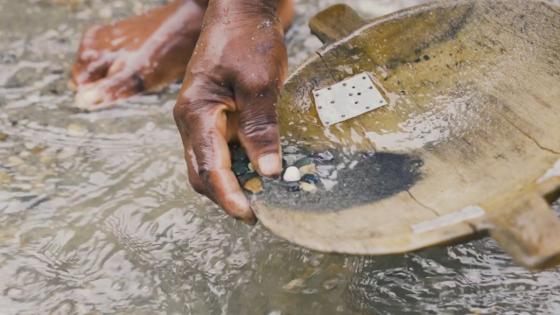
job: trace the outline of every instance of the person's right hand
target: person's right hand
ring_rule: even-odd
[[[208,6],[201,35],[192,58],[187,68],[184,84],[174,110],[174,116],[183,141],[190,183],[196,191],[206,195],[223,208],[228,214],[247,223],[254,223],[256,220],[249,203],[242,191],[234,174],[231,170],[231,158],[227,142],[239,140],[259,174],[267,177],[280,175],[282,166],[276,110],[276,101],[287,69],[287,58],[282,24],[276,13],[278,1],[254,0],[210,0]]]

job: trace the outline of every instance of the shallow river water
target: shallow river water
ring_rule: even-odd
[[[87,114],[72,110],[73,95],[66,87],[68,73],[81,33],[87,25],[139,12],[164,1],[42,0],[0,0],[0,314],[363,314],[560,314],[560,271],[531,273],[515,265],[491,240],[485,239],[457,246],[440,248],[399,256],[370,258],[322,254],[299,248],[273,236],[261,226],[249,227],[228,218],[217,207],[188,188],[180,141],[171,116],[177,84],[158,94],[135,97],[118,108]],[[336,0],[299,0],[297,23],[288,35],[291,68],[304,61],[321,44],[310,36],[305,23],[311,15]],[[355,5],[367,16],[377,16],[420,1],[353,0],[345,2]]]

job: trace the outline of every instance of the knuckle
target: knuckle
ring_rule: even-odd
[[[269,148],[273,148],[277,146],[279,137],[277,125],[275,119],[269,118],[260,118],[258,119],[254,119],[248,122],[245,122],[241,127],[241,137],[246,139],[250,141],[251,145],[262,149]]]
[[[202,115],[202,111],[205,107],[204,102],[197,98],[192,98],[188,96],[181,96],[176,103],[173,110],[173,115],[176,122],[179,123],[179,122],[186,125],[190,122],[193,122],[198,116]]]
[[[272,73],[253,73],[246,77],[242,82],[242,87],[247,93],[254,94],[261,97],[271,94],[275,94],[278,90],[279,82],[280,81],[278,76]]]
[[[277,127],[277,120],[275,115],[259,115],[256,117],[251,117],[251,119],[246,119],[241,121],[241,127],[243,131],[247,136],[256,137],[265,136],[271,133],[276,131]]]

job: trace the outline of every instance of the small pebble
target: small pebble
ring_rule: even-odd
[[[296,167],[301,168],[301,167],[309,165],[314,164],[312,159],[308,158],[304,158],[295,162],[294,165]]]
[[[255,169],[252,163],[249,163],[248,166],[248,170],[251,172],[255,172]]]
[[[320,181],[319,177],[313,174],[306,174],[302,176],[301,181],[306,183],[313,184],[318,184]]]
[[[337,279],[330,279],[332,280],[328,280],[323,283],[323,288],[328,291],[332,290],[336,288],[339,282],[339,280]]]
[[[286,188],[288,192],[298,192],[302,189],[301,188],[298,182],[287,182],[289,183],[285,183],[284,185]]]
[[[82,125],[74,123],[72,123],[67,126],[67,130],[70,135],[75,136],[82,136],[86,134],[87,134],[88,131],[86,127]]]
[[[299,168],[300,173],[303,174],[316,174],[317,172],[317,168],[315,164],[308,164],[310,165],[305,165]]]
[[[332,161],[334,159],[334,155],[331,152],[327,151],[323,151],[325,152],[316,153],[312,155],[312,157],[316,162],[320,163],[324,163]]]
[[[236,176],[240,176],[245,174],[249,172],[250,169],[248,168],[247,164],[243,161],[235,161],[233,164],[232,169],[234,173]]]
[[[11,156],[8,158],[8,162],[9,166],[13,166],[11,167],[18,166],[24,164],[24,161],[20,158],[16,156]]]
[[[230,148],[231,154],[232,154],[232,158],[234,162],[241,161],[247,163],[249,162],[249,159],[245,153],[243,148],[240,146],[236,145],[232,145]]]
[[[54,160],[54,158],[53,156],[49,154],[50,155],[42,155],[39,160],[42,164],[47,165],[47,166],[52,164]]]
[[[31,149],[31,153],[37,155],[41,154],[46,148],[43,146],[38,145],[36,146]]]
[[[308,192],[313,193],[317,191],[317,186],[314,184],[309,183],[305,182],[301,182],[300,185],[301,190]]]
[[[284,181],[289,182],[296,182],[300,180],[301,179],[301,175],[300,171],[297,167],[293,166],[291,166],[287,168],[283,176]]]
[[[258,177],[254,177],[246,182],[243,187],[246,190],[254,194],[257,194],[262,192],[263,190],[263,185],[262,180]]]
[[[8,139],[9,135],[4,133],[0,132],[0,142],[6,141]]]
[[[8,173],[0,171],[0,184],[9,184],[11,181],[11,177]]]
[[[283,286],[283,289],[287,291],[292,291],[296,289],[299,289],[303,287],[305,282],[303,279],[297,278],[290,281],[290,282]]]
[[[253,172],[249,172],[247,173],[236,177],[241,185],[243,185],[248,181],[253,178],[258,177],[258,174],[257,174]]]

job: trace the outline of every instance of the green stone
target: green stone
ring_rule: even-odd
[[[295,162],[293,166],[300,168],[304,166],[314,164],[314,161],[312,159],[308,158],[304,158]]]
[[[247,163],[244,161],[234,161],[232,168],[233,171],[236,176],[240,176],[245,174],[249,172],[249,168]]]

